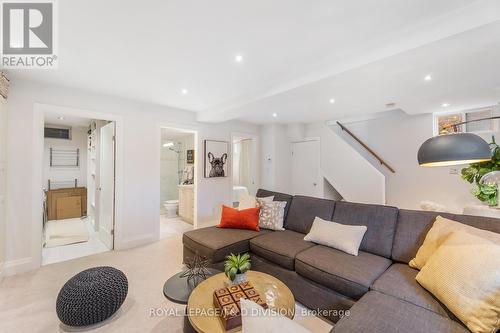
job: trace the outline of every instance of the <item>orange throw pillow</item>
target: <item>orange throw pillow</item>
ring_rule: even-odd
[[[223,205],[221,219],[220,223],[217,227],[223,228],[242,229],[247,229],[256,231],[260,231],[259,226],[259,208],[252,208],[240,210],[234,209]]]

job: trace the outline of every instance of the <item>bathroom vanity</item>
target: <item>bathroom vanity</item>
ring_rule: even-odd
[[[194,218],[194,185],[178,185],[179,196],[179,200],[178,213],[181,218],[188,223],[193,224]]]

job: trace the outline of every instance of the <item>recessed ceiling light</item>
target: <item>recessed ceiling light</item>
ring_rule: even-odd
[[[275,118],[277,118],[278,114],[277,116],[277,113],[273,113],[272,116]]]
[[[65,118],[62,116],[60,116],[56,119],[60,120],[64,120]]]
[[[237,54],[235,57],[235,62],[239,63],[243,62],[243,56],[241,54]]]
[[[335,99],[333,98],[332,97],[329,101],[330,104],[334,104],[335,103]]]
[[[432,76],[429,74],[425,76],[424,79],[426,81],[431,81],[432,80]]]
[[[449,107],[450,105],[450,103],[443,103],[442,102],[441,107]]]
[[[186,89],[182,89],[181,92],[183,95],[187,95],[188,94],[188,90]]]

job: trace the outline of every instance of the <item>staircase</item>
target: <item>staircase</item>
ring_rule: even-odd
[[[343,134],[337,132],[327,124],[315,124],[309,126],[309,131],[320,137],[320,164],[322,175],[327,182],[347,201],[376,204],[385,204],[385,175],[341,136]]]

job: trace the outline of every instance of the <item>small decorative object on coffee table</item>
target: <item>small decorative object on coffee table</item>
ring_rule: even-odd
[[[217,309],[223,326],[226,330],[230,330],[242,325],[240,298],[243,298],[251,300],[265,308],[267,308],[267,304],[251,284],[250,282],[244,282],[244,283],[233,285],[215,290],[213,294],[214,307]]]
[[[199,282],[206,279],[211,274],[207,267],[208,267],[208,261],[206,258],[202,257],[197,254],[195,254],[194,258],[185,263],[187,270],[183,272],[180,276],[182,278],[186,277],[189,282]]]
[[[234,284],[238,284],[247,281],[246,272],[250,270],[251,266],[250,260],[250,256],[248,253],[235,255],[233,253],[226,257],[225,268],[225,274]]]
[[[241,289],[241,286],[234,286],[222,272],[213,276],[200,283],[192,292],[189,298],[186,310],[190,324],[195,331],[201,333],[225,333],[226,331],[222,320],[218,316],[206,315],[213,312],[217,308],[214,305],[214,291],[224,288],[230,288],[235,287]],[[272,276],[261,272],[253,271],[248,271],[247,274],[249,284],[262,299],[261,306],[265,302],[268,308],[293,319],[295,311],[295,300],[291,291],[283,282]]]
[[[208,260],[196,254],[191,260],[187,260],[186,265],[187,269],[184,271],[176,274],[168,279],[165,283],[163,289],[163,293],[170,301],[182,304],[186,304],[189,297],[193,289],[201,282],[205,280],[209,277],[220,272],[219,270],[208,268]]]

